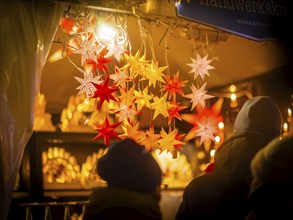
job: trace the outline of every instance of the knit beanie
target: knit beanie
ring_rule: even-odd
[[[99,176],[108,183],[108,186],[113,187],[117,187],[140,192],[145,193],[153,193],[156,189],[156,187],[161,185],[162,179],[162,173],[160,168],[157,162],[154,158],[143,146],[138,144],[132,139],[126,138],[119,142],[113,144],[109,146],[107,153],[98,160],[97,165],[97,171]]]
[[[282,119],[280,111],[275,101],[271,97],[265,96],[257,96],[246,101],[237,116],[235,120],[234,127],[235,132],[248,131],[260,132],[261,133],[267,135],[272,138],[277,137],[281,132],[281,127]]]

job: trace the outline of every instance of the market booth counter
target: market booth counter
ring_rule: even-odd
[[[106,183],[96,174],[96,163],[99,157],[103,155],[107,149],[102,141],[97,140],[93,140],[95,133],[57,132],[34,132],[25,150],[25,151],[18,179],[13,196],[12,207],[9,219],[24,219],[37,218],[47,218],[51,216],[54,219],[69,219],[81,216],[88,201],[88,198],[95,187],[105,187]],[[162,188],[162,198],[160,204],[164,219],[173,219],[181,201],[183,190],[192,178],[192,172],[186,158],[183,154],[178,153],[176,165],[171,166],[173,159],[162,152],[160,153],[155,151],[154,156],[158,161],[164,173]],[[181,174],[178,170],[180,166]]]

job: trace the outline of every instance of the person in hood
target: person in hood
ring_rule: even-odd
[[[253,159],[251,163],[252,177],[253,177],[250,190],[248,197],[248,202],[249,212],[247,215],[246,220],[270,219],[293,219],[293,171],[293,136],[291,135],[280,138],[276,138],[258,152]]]
[[[95,189],[90,198],[90,201],[85,211],[84,220],[105,219],[120,219],[135,220],[139,219],[144,220],[158,220],[162,219],[161,211],[159,205],[161,193],[162,173],[158,163],[151,154],[145,150],[144,146],[137,144],[134,140],[127,138],[119,142],[110,145],[105,155],[98,159],[97,166],[97,172],[100,177],[107,182],[107,187],[102,187]]]
[[[259,150],[268,144],[271,140],[280,135],[282,122],[280,111],[276,103],[271,97],[263,96],[259,96],[247,100],[236,117],[234,124],[234,134],[225,140],[222,144],[216,151],[214,159],[214,167],[212,171],[198,177],[191,181],[184,191],[183,196],[183,200],[178,209],[176,216],[176,220],[201,219],[231,219],[236,220],[245,218],[247,212],[246,203],[252,177],[250,169],[250,163],[252,159]]]

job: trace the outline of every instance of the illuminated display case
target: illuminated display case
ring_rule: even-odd
[[[18,186],[15,191],[24,191],[29,192],[30,196],[36,198],[54,195],[75,195],[88,195],[89,192],[93,187],[104,184],[95,174],[95,163],[98,157],[102,155],[105,149],[105,145],[100,140],[93,140],[95,134],[91,133],[49,132],[34,132],[29,141],[25,150],[22,163],[19,174]]]

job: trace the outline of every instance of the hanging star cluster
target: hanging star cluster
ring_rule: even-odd
[[[104,22],[110,23],[114,28],[111,39],[104,39],[102,34],[97,33],[96,27],[100,26],[103,19],[91,10],[77,16],[67,15],[61,19],[60,27],[68,35],[62,47],[48,59],[53,62],[66,56],[84,76],[75,78],[80,84],[77,88],[80,94],[85,93],[88,99],[96,99],[94,112],[105,113],[104,121],[93,122],[98,133],[93,139],[103,138],[105,145],[109,146],[111,138],[121,139],[130,137],[144,146],[149,152],[155,148],[173,153],[184,146],[189,139],[200,137],[201,143],[208,139],[214,140],[214,134],[217,130],[215,124],[218,120],[211,120],[218,116],[219,112],[210,111],[206,106],[206,101],[214,96],[207,95],[206,83],[197,87],[185,80],[181,80],[179,71],[173,74],[168,71],[168,66],[160,66],[155,57],[147,61],[146,54],[138,50],[133,54],[129,49],[130,42],[128,42],[125,21],[118,23],[119,19],[106,18]],[[191,57],[192,63],[187,65],[193,68],[190,72],[194,74],[194,79],[200,77],[203,81],[205,76],[210,76],[208,71],[214,69],[210,64],[212,60],[207,60],[208,54],[202,58],[198,53],[195,60]],[[176,127],[176,121],[182,119],[195,125],[186,136]],[[141,112],[146,109],[151,112],[149,127],[141,129],[139,119]],[[156,132],[152,123],[159,118],[165,118],[168,123],[169,130],[162,128]],[[181,111],[188,109],[199,111],[193,117],[181,114]],[[80,64],[75,64],[70,58],[71,54],[80,54]],[[184,88],[191,88],[191,94],[184,94]],[[201,120],[207,114],[211,114],[211,119]],[[189,101],[192,106],[183,105]]]

